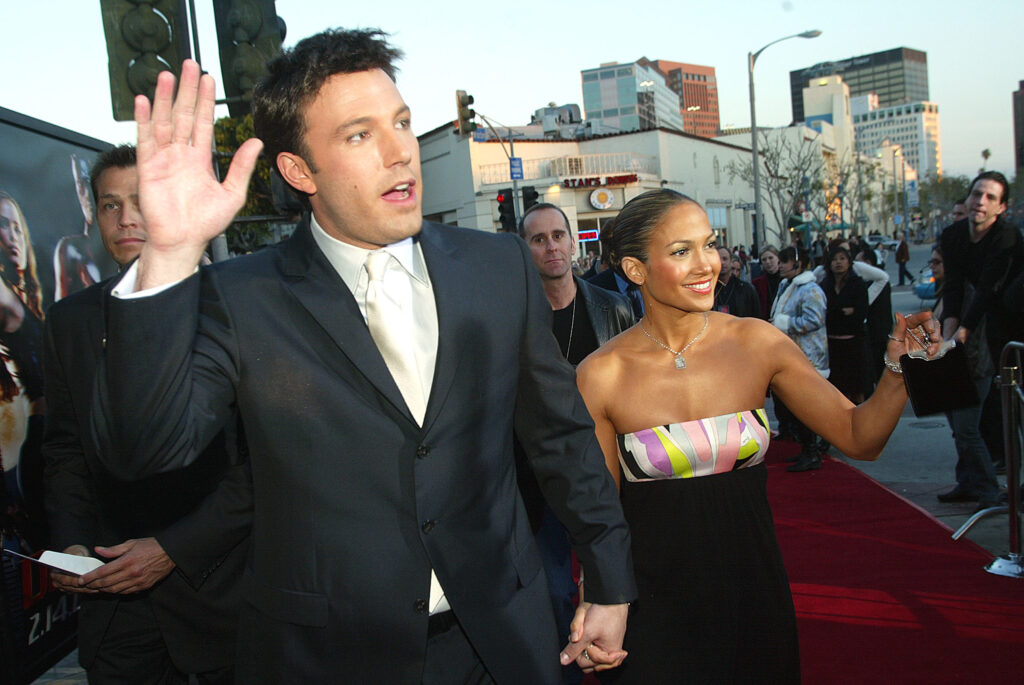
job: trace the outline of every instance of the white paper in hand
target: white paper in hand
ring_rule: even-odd
[[[17,553],[8,549],[3,549],[5,553],[72,575],[83,575],[102,566],[104,562],[96,558],[62,553],[48,550],[43,552],[38,559]]]

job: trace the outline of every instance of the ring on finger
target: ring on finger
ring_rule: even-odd
[[[589,655],[587,649],[583,649],[582,656],[585,660],[589,661],[593,661]]]

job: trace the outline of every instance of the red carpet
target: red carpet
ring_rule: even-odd
[[[787,473],[781,460],[786,451],[796,452],[794,444],[776,441],[769,453],[768,489],[777,532],[791,583],[798,618],[804,683],[951,683],[1024,682],[1024,581],[996,576],[983,571],[992,556],[966,539],[952,541],[949,531],[935,519],[850,466],[829,457],[818,472]]]

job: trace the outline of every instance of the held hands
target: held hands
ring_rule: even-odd
[[[55,572],[51,574],[54,585],[59,589],[70,592],[89,593],[101,592],[124,594],[139,592],[150,588],[165,577],[174,569],[175,565],[156,539],[151,538],[131,539],[112,547],[96,546],[95,551],[102,557],[115,559],[87,574],[77,577]],[[65,553],[89,556],[87,549],[79,544],[66,548]]]
[[[586,673],[611,669],[619,666],[628,653],[621,649],[625,633],[628,610],[628,604],[603,605],[581,601],[570,627],[570,642],[563,650],[561,656],[561,665],[567,665],[574,661]]]
[[[924,349],[930,358],[936,354],[942,341],[942,336],[939,323],[932,318],[932,312],[925,311],[910,315],[895,314],[896,322],[888,344],[886,354],[891,361],[898,362],[901,356],[912,351]]]
[[[226,228],[245,202],[248,183],[263,143],[256,139],[247,140],[237,151],[223,183],[217,181],[212,165],[212,155],[215,85],[211,75],[200,75],[199,65],[190,59],[183,63],[177,97],[173,98],[175,78],[169,71],[159,74],[152,107],[145,96],[136,96],[134,113],[138,134],[137,159],[140,205],[149,236],[140,258],[138,288],[143,289],[179,280],[193,273],[207,243]]]

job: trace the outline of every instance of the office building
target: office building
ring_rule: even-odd
[[[920,101],[885,107],[880,106],[880,99],[870,94],[851,98],[851,108],[858,152],[869,155],[888,142],[899,146],[907,164],[915,170],[918,178],[942,177],[941,139],[938,104],[932,102]]]
[[[821,121],[831,125],[836,157],[840,163],[848,163],[853,161],[854,131],[851,109],[849,89],[840,76],[834,75],[816,79],[803,89],[804,124],[822,133]]]
[[[718,135],[720,127],[717,81],[714,67],[660,60],[656,60],[652,62],[665,77],[667,86],[679,96],[679,107],[683,122],[683,131],[709,139]]]
[[[679,108],[679,96],[666,85],[666,79],[653,63],[644,57],[634,63],[622,64],[615,62],[603,64],[598,68],[581,71],[582,90],[585,119],[597,128],[621,132],[665,128],[683,131],[684,127]]]
[[[790,72],[792,109],[794,122],[804,121],[803,90],[812,80],[839,74],[848,86],[852,97],[863,95],[873,92],[878,95],[880,108],[884,108],[896,105],[929,100],[927,65],[927,56],[925,52],[903,47],[890,50],[829,62],[825,62]]]

